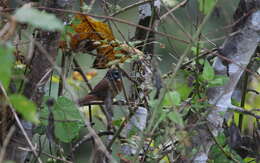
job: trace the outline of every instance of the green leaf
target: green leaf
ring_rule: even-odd
[[[243,161],[247,163],[251,162],[252,163],[256,163],[255,160],[255,158],[247,157],[243,160]]]
[[[132,137],[132,136],[137,134],[139,132],[137,131],[141,131],[134,125],[133,125],[130,130],[129,132],[128,130],[128,138]]]
[[[55,131],[54,129],[55,135],[56,137],[63,142],[69,142],[73,140],[74,138],[78,136],[80,130],[83,126],[83,120],[74,102],[65,97],[59,97],[53,108],[53,114],[55,122]]]
[[[122,53],[117,53],[119,54],[115,54],[115,57],[119,57],[117,58],[121,57],[126,56]]]
[[[159,102],[159,100],[157,99],[152,99],[148,101],[149,106],[153,107],[152,108],[156,106],[158,106]]]
[[[113,119],[112,124],[118,127],[120,127],[123,121],[123,119],[116,119],[118,120],[114,120]]]
[[[217,1],[215,0],[199,0],[199,7],[200,11],[204,13],[205,15],[211,12],[211,11],[214,7]]]
[[[67,143],[71,142],[74,138],[78,136],[80,129],[84,126],[82,125],[78,125],[80,124],[73,122],[75,123],[71,122],[55,122],[55,127],[54,132],[56,137],[61,141]]]
[[[180,104],[181,100],[181,98],[180,94],[176,91],[170,91],[172,92],[167,92],[164,98],[163,103],[164,106],[170,106],[175,105],[175,106]]]
[[[162,109],[161,111],[160,109],[160,113],[158,121],[160,122],[164,120],[167,116],[168,111],[166,111]]]
[[[114,47],[114,50],[117,51],[124,49],[120,46],[117,47]]]
[[[0,44],[0,81],[5,89],[8,89],[9,84],[11,76],[11,70],[14,59],[12,54],[13,50],[13,48],[11,46]]]
[[[221,86],[226,84],[229,80],[230,79],[226,76],[216,76],[213,80],[209,82],[209,86],[212,87]]]
[[[213,80],[215,75],[213,67],[211,66],[207,60],[205,60],[204,64],[203,73],[202,71],[202,76],[203,80],[208,81],[209,81]]]
[[[203,65],[204,63],[204,59],[199,59],[198,62],[199,64]]]
[[[197,47],[193,47],[195,46],[191,47],[191,52],[192,50],[193,54],[197,54]]]
[[[25,7],[22,7],[17,10],[14,16],[15,16],[16,20],[22,23],[27,23],[35,27],[40,28],[47,30],[53,31],[58,30],[60,31],[63,30],[63,23],[53,14],[45,13],[47,12],[37,10],[37,9]]]
[[[38,117],[36,113],[36,106],[33,102],[29,100],[25,97],[21,95],[17,94],[12,94],[14,95],[9,96],[11,103],[15,110],[22,115],[24,119],[37,124],[38,123],[39,123]]]
[[[217,142],[221,145],[225,145],[226,141],[226,135],[225,137],[224,133],[220,133],[216,138]]]
[[[184,125],[183,119],[181,114],[175,111],[171,111],[173,112],[170,112],[167,116],[170,120],[179,125],[182,126]]]
[[[144,41],[138,40],[130,42],[129,41],[129,45],[133,47],[135,47],[137,45],[142,43]]]
[[[192,87],[189,87],[187,82],[185,81],[177,83],[176,84],[176,88],[175,88],[177,92],[179,92],[181,99],[183,100],[187,99],[190,94],[191,90],[192,92]]]

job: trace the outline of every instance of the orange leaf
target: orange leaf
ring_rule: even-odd
[[[120,44],[115,41],[115,38],[111,30],[108,25],[102,22],[96,20],[88,16],[79,14],[74,17],[80,21],[80,23],[78,24],[73,24],[71,25],[74,30],[76,34],[71,36],[71,40],[70,44],[72,49],[75,51],[79,51],[83,52],[87,51],[91,51],[95,49],[97,50],[97,56],[93,64],[93,68],[98,68],[100,69],[109,67],[107,65],[110,61],[119,60],[122,64],[128,57],[129,59],[131,53],[141,53],[140,51],[125,44],[120,45]],[[122,54],[119,58],[118,54]]]
[[[73,24],[72,23],[72,27],[77,34],[73,35],[71,41],[71,48],[75,50],[80,42],[83,40],[87,39],[91,41],[95,41],[106,40],[110,41],[115,40],[115,39],[112,32],[107,24],[97,21],[92,18],[88,17],[90,16],[80,15],[79,14],[74,17],[79,20],[80,20],[80,23],[75,25]]]

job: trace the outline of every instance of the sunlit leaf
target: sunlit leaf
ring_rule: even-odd
[[[55,15],[47,13],[43,11],[40,11],[36,9],[27,7],[23,7],[21,8],[20,8],[16,11],[14,16],[16,19],[18,21],[22,23],[27,23],[35,27],[40,28],[47,30],[53,31],[56,30],[63,30],[63,24]]]
[[[166,106],[179,105],[181,101],[181,97],[179,93],[176,91],[170,91],[172,92],[167,92],[165,96],[163,101],[163,105]]]
[[[36,106],[33,102],[29,100],[25,97],[23,95],[15,94],[14,94],[9,96],[11,103],[15,110],[21,114],[25,120],[27,120],[37,124],[38,123],[39,123],[38,117],[36,113]]]

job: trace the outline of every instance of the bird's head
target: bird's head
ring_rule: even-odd
[[[108,80],[116,81],[121,79],[121,74],[119,70],[114,68],[112,69],[110,69],[106,74],[106,78],[110,79]]]

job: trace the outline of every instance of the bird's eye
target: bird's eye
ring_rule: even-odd
[[[120,77],[120,75],[118,71],[115,71],[115,73],[114,71],[112,75],[114,79],[119,79]]]

